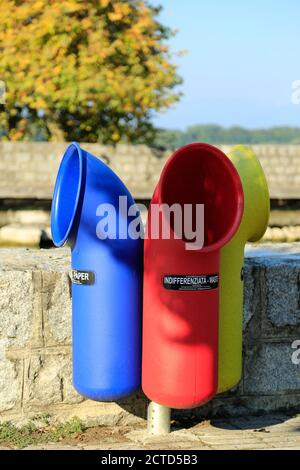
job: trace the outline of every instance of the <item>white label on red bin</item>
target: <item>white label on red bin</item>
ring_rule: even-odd
[[[168,290],[201,291],[206,290],[210,290],[218,288],[219,282],[219,276],[216,272],[216,274],[202,275],[164,275],[163,280],[163,284],[164,288]]]

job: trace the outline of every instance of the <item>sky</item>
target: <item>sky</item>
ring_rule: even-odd
[[[279,125],[300,126],[300,104],[292,104],[292,83],[296,80],[300,80],[300,0],[152,0],[151,4],[160,4],[164,7],[159,19],[165,24],[179,31],[169,42],[172,51],[188,50],[184,57],[174,57],[175,62],[179,64],[179,73],[184,81],[180,89],[183,93],[180,102],[162,114],[155,115],[154,122],[156,126],[168,128],[183,129],[194,124],[214,123],[226,126],[238,125],[249,128],[268,127]]]

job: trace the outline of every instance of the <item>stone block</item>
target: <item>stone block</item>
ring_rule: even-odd
[[[11,360],[6,358],[6,346],[5,341],[1,340],[0,343],[0,414],[3,412],[14,409],[14,411],[21,410],[22,385],[23,381],[23,360]]]
[[[33,355],[25,361],[24,386],[24,406],[25,410],[36,410],[45,408],[51,405],[66,404],[74,404],[82,402],[83,398],[75,390],[72,386],[71,358],[70,354],[66,355],[61,354],[45,355]]]
[[[1,263],[0,276],[0,340],[5,341],[6,347],[23,347],[28,345],[31,338],[33,327],[35,297],[32,271],[11,270],[5,271],[6,266]]]
[[[43,282],[43,310],[45,339],[45,346],[51,346],[61,344],[71,344],[71,281],[68,273],[54,272],[43,272],[42,276]]]
[[[266,288],[266,308],[264,314],[265,328],[271,326],[277,329],[277,334],[282,334],[282,328],[292,326],[296,326],[300,327],[300,306],[299,302],[300,294],[300,262],[287,257],[280,256],[281,259],[271,260],[267,263],[265,276]]]
[[[244,266],[244,291],[243,314],[243,331],[245,331],[254,314],[253,298],[255,290],[255,278],[253,270],[253,267],[250,262],[246,259]]]
[[[244,394],[263,395],[273,395],[279,393],[300,392],[300,364],[293,364],[292,359],[292,355],[294,351],[291,346],[292,343],[271,343],[273,342],[258,344],[252,344],[252,349],[246,349],[244,365]]]
[[[39,247],[41,239],[42,231],[41,227],[32,225],[32,226],[27,225],[15,224],[10,224],[4,226],[0,228],[0,245],[5,246],[13,245],[22,246],[26,246]]]

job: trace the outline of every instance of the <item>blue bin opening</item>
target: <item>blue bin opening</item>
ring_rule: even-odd
[[[82,160],[81,149],[75,144],[71,144],[66,151],[64,155],[59,169],[55,186],[51,212],[51,226],[53,241],[56,246],[62,246],[66,241],[70,233],[75,216],[80,193],[82,177]]]

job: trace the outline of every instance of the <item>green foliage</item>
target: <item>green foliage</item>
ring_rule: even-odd
[[[6,104],[0,110],[0,125],[2,137],[13,140],[62,140],[117,142],[122,139],[132,142],[143,140],[151,140],[154,130],[151,124],[151,113],[167,108],[180,97],[174,89],[181,81],[177,74],[176,67],[171,61],[169,49],[165,42],[174,33],[156,19],[161,8],[152,6],[145,0],[63,0],[27,0],[21,2],[17,0],[0,0],[0,79],[6,83]]]
[[[27,425],[20,428],[15,427],[11,422],[7,422],[0,424],[0,444],[13,447],[14,448],[23,448],[33,444],[44,444],[50,442],[56,442],[66,438],[72,437],[76,434],[84,432],[85,428],[79,419],[75,417],[68,422],[51,426],[49,422],[49,418],[38,417]],[[35,423],[36,420],[40,421],[42,420],[46,426],[39,428],[38,429]]]
[[[188,128],[185,131],[161,129],[157,134],[155,141],[155,145],[167,148],[177,148],[181,146],[195,141],[206,142],[213,144],[261,144],[265,143],[272,144],[300,144],[300,128],[294,127],[275,127],[267,129],[255,129],[251,130],[236,126],[228,128],[216,125],[196,125]]]

